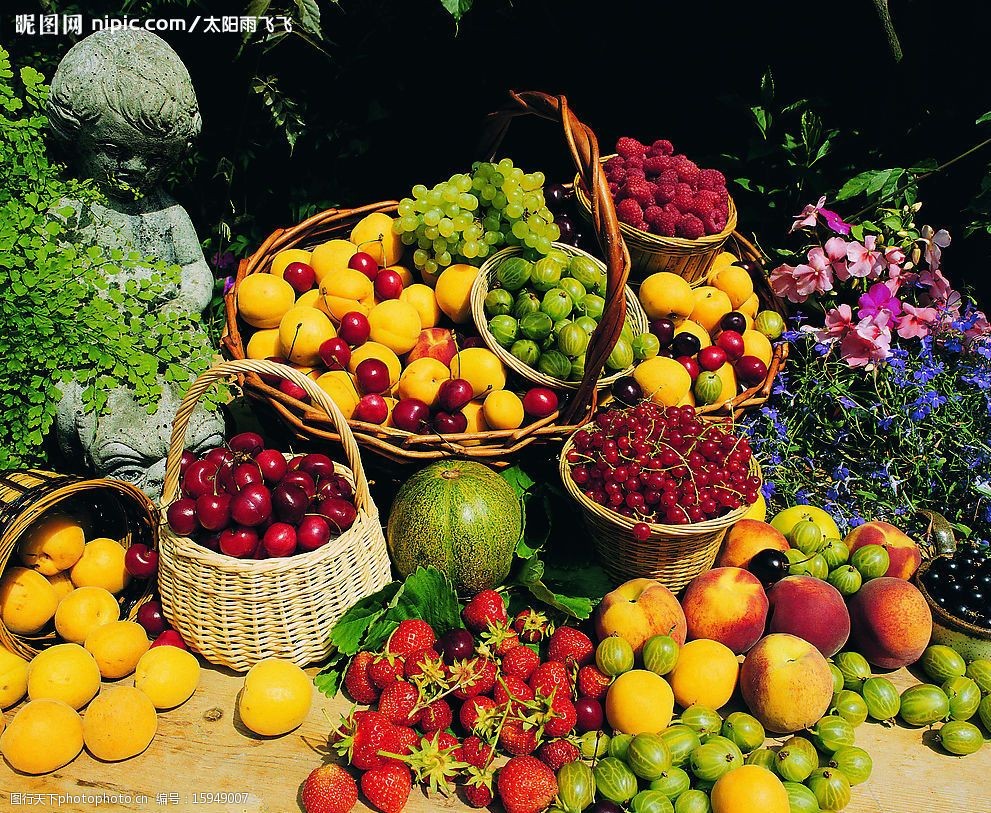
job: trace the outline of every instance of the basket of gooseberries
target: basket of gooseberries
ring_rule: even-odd
[[[691,406],[662,406],[646,399],[629,398],[628,405],[617,399],[617,407],[599,411],[595,419],[572,435],[563,446],[558,470],[566,490],[578,504],[605,570],[617,583],[640,577],[657,579],[675,592],[714,564],[724,532],[745,515],[759,497],[762,483],[760,469],[746,438],[733,433],[732,419],[706,419]]]
[[[527,259],[524,249],[516,247],[507,248],[486,260],[474,282],[471,294],[471,309],[476,328],[487,347],[520,377],[537,385],[559,389],[577,389],[585,374],[588,348],[604,314],[606,305],[607,275],[605,264],[578,248],[562,243],[555,243],[551,251],[533,261]],[[659,340],[650,332],[648,319],[635,293],[627,285],[624,289],[626,317],[620,334],[606,358],[603,371],[595,383],[596,389],[603,389],[632,370],[633,364],[659,352]]]

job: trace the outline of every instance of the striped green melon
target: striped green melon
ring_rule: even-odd
[[[508,574],[522,530],[521,502],[507,482],[484,465],[471,461],[445,460],[433,463],[411,476],[402,486],[397,494],[388,519],[387,534],[388,550],[399,576],[404,578],[419,566],[434,566],[446,574],[459,592],[472,594],[498,585]]]

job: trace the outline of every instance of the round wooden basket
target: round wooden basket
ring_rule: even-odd
[[[617,584],[636,578],[657,579],[675,593],[699,574],[710,569],[715,560],[726,530],[744,516],[749,506],[743,506],[717,519],[684,525],[649,524],[651,534],[644,542],[634,538],[632,531],[637,522],[590,500],[572,479],[566,453],[572,448],[573,442],[570,437],[563,446],[559,460],[559,473],[566,490],[580,506],[585,524],[591,536],[604,569]],[[752,458],[749,473],[760,476],[759,464]]]
[[[160,531],[159,588],[164,614],[186,642],[211,662],[244,672],[261,659],[280,656],[301,666],[325,659],[331,651],[330,631],[340,616],[354,603],[379,589],[391,580],[390,564],[377,509],[371,497],[357,444],[336,404],[313,381],[290,367],[267,361],[245,360],[219,363],[199,377],[190,388],[179,407],[172,432],[162,499],[163,510],[179,496],[179,473],[186,429],[196,403],[214,382],[251,372],[287,378],[305,389],[314,402],[337,427],[350,468],[335,464],[336,471],[345,476],[354,487],[357,518],[351,529],[316,550],[289,557],[260,560],[237,559],[210,550],[185,537],[177,536],[164,521]]]
[[[522,253],[522,247],[512,246],[498,252],[483,263],[471,289],[471,309],[474,323],[487,347],[509,368],[522,378],[537,385],[556,389],[577,390],[581,382],[560,379],[549,376],[519,360],[495,340],[488,328],[484,307],[484,301],[496,276],[499,264],[505,259]],[[649,321],[635,293],[626,285],[625,292],[627,319],[636,335],[649,331]],[[572,256],[584,256],[603,268],[603,263],[579,248],[561,243],[553,243],[554,247]],[[595,384],[596,389],[606,388],[619,378],[630,373],[631,368],[600,377]]]
[[[81,507],[88,516],[84,522],[88,538],[104,536],[118,540],[125,548],[138,543],[156,547],[158,522],[158,511],[144,493],[129,483],[111,479],[89,479],[39,470],[12,470],[0,473],[0,572],[11,564],[21,538],[30,527],[49,511],[67,509],[73,514]],[[36,636],[22,636],[13,633],[0,621],[0,646],[27,659],[60,641],[51,624]],[[155,581],[132,579],[127,588],[117,597],[121,606],[121,617],[133,621],[140,606],[150,598]]]
[[[728,215],[726,227],[719,233],[692,240],[682,238],[661,236],[639,230],[624,223],[619,224],[620,230],[627,245],[631,260],[631,274],[636,279],[642,279],[655,272],[664,271],[679,274],[694,286],[703,284],[708,270],[713,261],[723,250],[724,246],[737,227],[737,209],[731,196],[728,202]],[[576,199],[582,212],[588,219],[591,215],[591,204],[580,178],[576,177],[574,186]],[[604,162],[612,155],[600,159]]]
[[[586,354],[586,374],[560,411],[517,429],[446,435],[421,435],[353,420],[349,425],[359,445],[395,463],[420,463],[452,457],[475,459],[497,468],[509,465],[517,453],[534,443],[560,443],[594,413],[599,375],[622,329],[626,316],[625,286],[629,275],[629,256],[619,230],[612,199],[601,167],[598,143],[594,134],[571,110],[565,97],[535,92],[513,92],[508,107],[487,117],[481,152],[486,158],[494,157],[513,118],[530,114],[559,124],[574,165],[591,194],[593,226],[606,263],[608,278],[605,312]],[[226,297],[227,328],[221,342],[224,353],[235,359],[245,359],[245,343],[237,306],[237,289],[247,275],[267,272],[276,253],[292,247],[308,248],[335,237],[345,237],[361,218],[375,211],[395,216],[397,202],[387,201],[353,209],[339,209],[324,211],[291,228],[274,232],[255,253],[241,263],[234,284]],[[242,386],[247,394],[267,404],[300,440],[341,441],[337,427],[324,411],[282,393],[251,371],[242,374]]]

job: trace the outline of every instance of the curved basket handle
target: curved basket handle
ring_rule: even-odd
[[[276,376],[289,380],[303,388],[315,404],[328,415],[340,436],[345,455],[354,476],[356,507],[367,511],[372,504],[367,480],[356,441],[346,419],[330,396],[311,379],[291,367],[270,361],[246,359],[220,362],[201,374],[190,387],[179,406],[173,425],[166,465],[166,470],[161,504],[166,507],[175,499],[179,489],[179,474],[186,433],[191,416],[199,400],[214,382],[249,372]]]
[[[630,256],[621,235],[613,201],[601,166],[598,143],[594,132],[580,121],[569,107],[565,96],[553,96],[537,91],[511,92],[510,106],[487,116],[480,152],[488,159],[493,158],[503,140],[513,118],[524,115],[535,115],[561,124],[571,157],[584,185],[590,192],[593,226],[607,266],[607,295],[603,317],[593,334],[586,358],[585,373],[576,392],[564,410],[564,422],[571,422],[591,404],[599,376],[622,331],[626,315],[625,288],[630,270]]]

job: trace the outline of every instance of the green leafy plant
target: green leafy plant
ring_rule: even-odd
[[[40,465],[45,461],[44,440],[53,425],[60,384],[75,379],[82,387],[84,409],[102,410],[111,389],[122,384],[132,389],[136,399],[153,413],[164,382],[182,384],[207,367],[213,353],[196,318],[168,307],[168,293],[178,286],[179,268],[139,256],[82,244],[61,221],[73,213],[62,200],[98,201],[101,197],[93,185],[63,179],[60,166],[50,161],[43,141],[47,121],[43,109],[47,91],[42,74],[27,66],[20,71],[22,95],[18,94],[7,52],[0,48],[0,164],[5,168],[5,182],[0,189],[0,322],[0,411],[0,468]],[[139,279],[129,279],[123,286],[110,280],[121,271],[140,267],[148,272]]]

